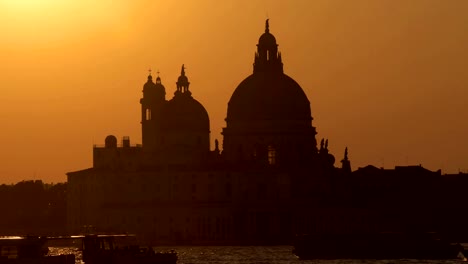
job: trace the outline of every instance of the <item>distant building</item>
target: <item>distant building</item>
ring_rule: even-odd
[[[342,168],[334,168],[335,158],[328,152],[328,140],[322,140],[318,148],[316,138],[316,128],[312,126],[312,118],[309,100],[298,83],[284,73],[282,60],[275,37],[270,33],[267,19],[265,31],[260,37],[255,55],[253,73],[240,83],[228,103],[226,126],[223,130],[223,151],[219,148],[217,139],[214,148],[210,148],[210,127],[208,114],[203,105],[193,98],[189,80],[183,64],[174,95],[170,100],[166,100],[166,90],[159,75],[154,83],[151,73],[143,87],[141,103],[142,145],[132,145],[129,138],[124,137],[119,145],[116,136],[107,136],[104,146],[93,146],[93,168],[68,173],[68,225],[70,232],[77,233],[90,226],[101,232],[126,232],[138,234],[142,239],[156,244],[179,243],[215,244],[250,243],[288,243],[296,233],[331,232],[372,232],[402,228],[398,221],[392,222],[399,214],[373,206],[372,202],[383,201],[362,196],[370,192],[365,185],[377,174],[387,177],[391,173],[374,167],[366,167],[351,173],[351,165],[346,150]],[[394,169],[394,175],[412,174],[424,177],[428,175],[441,176],[420,167]],[[383,181],[376,184],[393,186],[391,182]]]

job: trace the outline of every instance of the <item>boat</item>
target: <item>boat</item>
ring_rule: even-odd
[[[452,243],[433,234],[417,234],[385,233],[379,234],[330,234],[302,235],[296,236],[293,246],[293,253],[301,259],[404,259],[424,259],[428,260],[441,259],[465,259],[463,253],[463,247],[457,243]]]
[[[145,247],[137,245],[118,245],[115,239],[132,237],[134,236],[123,234],[125,235],[88,235],[82,236],[82,254],[84,263],[89,264],[173,264],[177,263],[178,257],[177,253],[173,250],[165,252],[155,252],[151,246]]]
[[[7,236],[5,237],[0,237],[0,264],[75,264],[75,254],[48,255],[47,238],[38,236],[27,236],[23,237],[17,236]]]
[[[178,259],[177,253],[173,250],[166,252],[155,252],[152,247],[144,247],[134,244],[120,244],[116,243],[117,239],[125,240],[136,236],[126,234],[114,235],[101,235],[90,234],[86,235],[46,237],[36,236],[16,236],[0,237],[0,264],[75,264],[75,254],[49,255],[49,250],[46,244],[51,241],[81,240],[82,259],[85,264],[176,264]]]

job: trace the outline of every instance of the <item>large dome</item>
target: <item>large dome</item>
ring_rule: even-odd
[[[241,82],[233,94],[228,105],[227,118],[227,122],[258,120],[273,120],[277,119],[300,120],[311,120],[311,113],[309,100],[298,83],[288,76],[282,73],[274,74],[270,74],[263,72],[259,72],[251,75]]]
[[[229,162],[239,162],[249,164],[274,164],[282,166],[291,166],[295,164],[305,164],[317,150],[315,137],[316,131],[312,124],[310,103],[306,95],[298,83],[283,72],[282,56],[278,49],[275,38],[269,31],[269,24],[267,19],[264,32],[259,39],[253,67],[253,74],[249,76],[240,83],[232,95],[228,105],[226,121],[226,126],[223,130],[223,155]]]
[[[226,121],[228,127],[234,123],[236,124],[253,121],[282,121],[295,121],[299,120],[309,124],[312,119],[309,100],[298,83],[288,76],[283,73],[283,66],[281,54],[278,50],[275,37],[269,31],[269,24],[267,19],[265,31],[259,39],[255,56],[254,67],[254,72],[238,85],[229,102]]]
[[[205,108],[196,100],[188,94],[177,94],[174,98],[167,102],[167,103],[163,110],[162,117],[163,115],[162,126],[163,131],[205,131],[209,132],[209,119],[208,114]]]

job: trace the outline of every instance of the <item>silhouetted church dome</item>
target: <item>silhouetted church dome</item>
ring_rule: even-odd
[[[298,83],[288,76],[283,73],[283,67],[281,55],[278,51],[275,37],[269,31],[269,24],[267,19],[266,24],[265,31],[260,37],[255,57],[253,74],[248,77],[238,85],[231,98],[228,105],[227,117],[226,122],[269,120],[300,120],[311,121],[311,116],[310,103],[306,95]]]
[[[144,84],[143,89],[143,91],[146,92],[155,87],[155,85],[152,79],[152,75],[150,74],[149,73],[147,80],[148,81]]]
[[[191,131],[209,131],[209,119],[208,114],[205,108],[199,102],[188,95],[181,94],[177,95],[167,103],[163,110],[163,118],[162,129],[166,131],[184,130]]]
[[[277,45],[276,43],[276,39],[269,31],[262,34],[259,39],[259,46],[266,46]]]
[[[232,95],[228,105],[227,119],[231,121],[239,119],[297,119],[310,119],[311,115],[310,104],[302,88],[290,77],[282,73],[273,75],[271,74],[258,73],[250,76],[240,83]]]
[[[187,76],[183,75],[182,75],[178,77],[178,82],[188,82],[188,80]]]
[[[206,110],[203,105],[193,98],[189,89],[189,84],[187,76],[185,74],[185,68],[182,64],[181,76],[178,78],[177,89],[175,93],[174,98],[167,102],[167,103],[163,110],[162,117],[163,115],[162,129],[166,131],[183,131],[187,132],[194,131],[204,131],[209,132],[209,118]]]
[[[105,139],[105,147],[108,148],[116,148],[117,146],[117,138],[113,135],[108,135]]]

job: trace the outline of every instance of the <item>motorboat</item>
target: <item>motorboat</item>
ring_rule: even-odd
[[[124,234],[122,235],[86,235],[82,237],[82,249],[83,261],[87,264],[173,264],[177,263],[178,257],[177,253],[173,250],[165,252],[155,252],[151,246],[146,246],[148,247],[132,244],[120,243],[116,243],[116,239],[128,238],[133,236]]]

